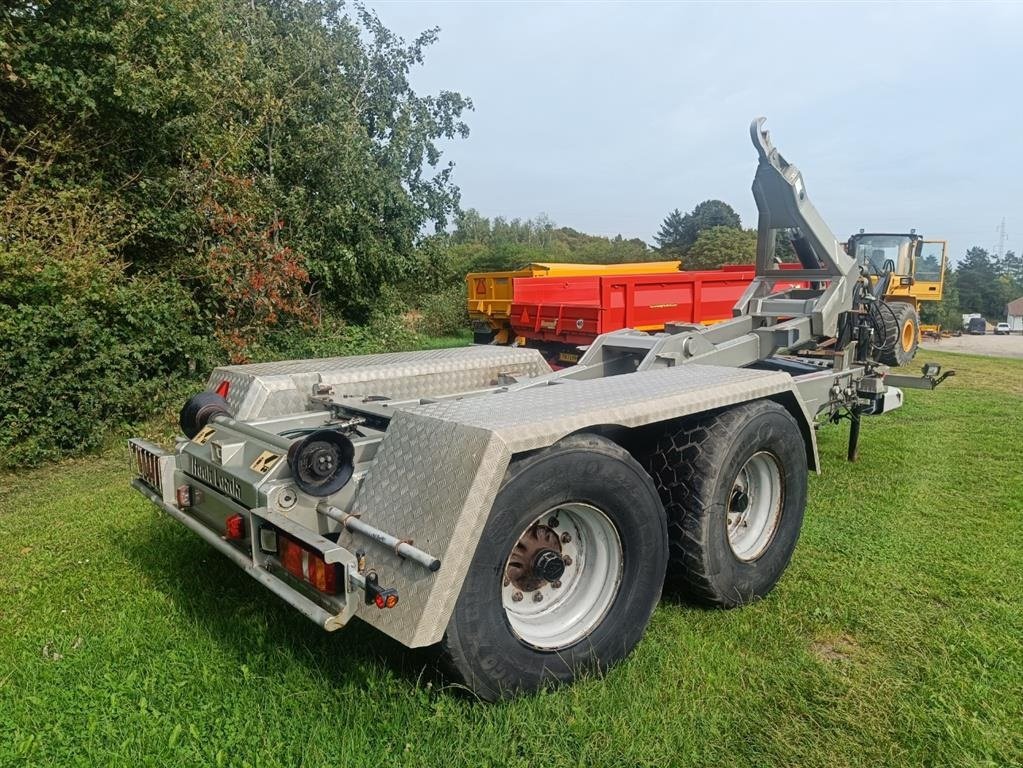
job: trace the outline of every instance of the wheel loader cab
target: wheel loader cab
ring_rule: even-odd
[[[866,234],[862,232],[850,238],[848,251],[860,263],[866,265],[871,275],[880,276],[890,268],[894,276],[907,276],[912,274],[912,255],[919,237],[914,234]]]
[[[886,271],[891,271],[891,279],[884,298],[888,300],[906,301],[918,309],[917,302],[942,300],[944,275],[946,263],[946,242],[925,240],[913,231],[908,234],[866,233],[862,231],[851,237],[846,245],[846,251],[860,263],[866,265],[870,274],[875,277],[881,277]]]

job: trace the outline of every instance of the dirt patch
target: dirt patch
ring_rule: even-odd
[[[859,650],[859,646],[851,635],[844,634],[826,635],[817,639],[810,644],[810,652],[821,661],[834,662],[848,661]]]

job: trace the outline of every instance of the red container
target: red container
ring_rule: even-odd
[[[704,271],[681,271],[675,273],[570,277],[518,278],[514,280],[513,297],[510,318],[515,334],[535,342],[557,342],[573,345],[587,345],[599,334],[626,328],[655,331],[662,330],[666,322],[707,323],[731,318],[733,306],[754,277],[755,271],[751,264]]]

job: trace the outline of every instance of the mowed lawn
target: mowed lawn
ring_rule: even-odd
[[[819,434],[824,474],[812,478],[807,520],[792,565],[769,598],[736,611],[706,610],[665,597],[635,654],[604,677],[510,703],[484,706],[443,686],[426,652],[410,652],[362,625],[325,635],[130,490],[122,455],[68,462],[0,478],[0,765],[509,766],[1017,765],[1023,763],[1023,361],[921,353],[959,372],[936,392],[909,391],[903,410],[864,423],[859,463],[845,463],[847,425],[829,426]]]

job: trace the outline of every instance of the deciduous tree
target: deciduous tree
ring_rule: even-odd
[[[753,264],[756,256],[757,233],[752,230],[737,229],[726,226],[717,226],[702,231],[693,245],[686,254],[683,263],[684,268],[688,270],[701,269],[715,269],[727,264]]]

